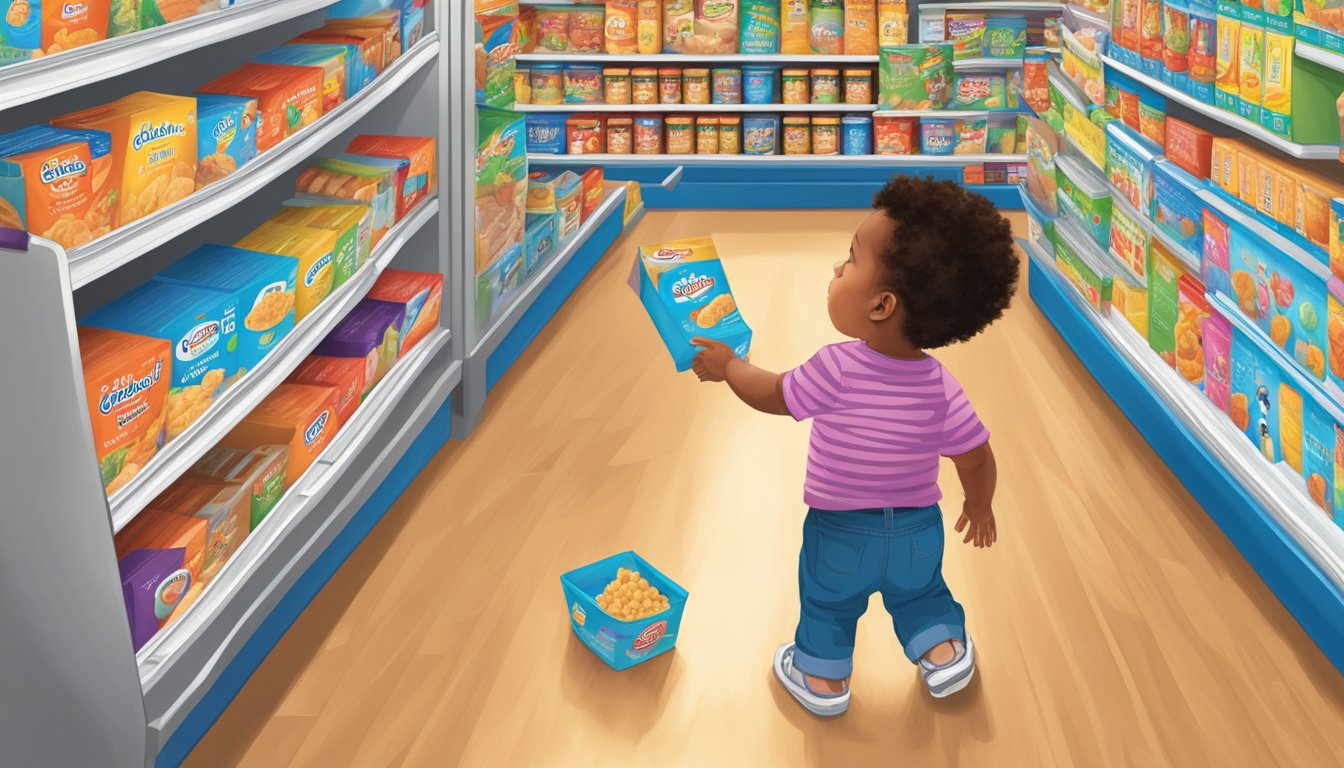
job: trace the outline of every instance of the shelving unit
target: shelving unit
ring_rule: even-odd
[[[876,104],[658,104],[639,105],[579,104],[544,105],[517,105],[516,111],[524,113],[587,113],[604,112],[627,113],[743,113],[761,112],[770,113],[790,112],[799,113],[803,112],[836,113],[844,112],[859,113],[870,113],[878,109]]]
[[[1297,57],[1317,63],[1340,72],[1344,72],[1344,54],[1327,50],[1299,39],[1295,41],[1294,53]]]
[[[593,164],[607,166],[730,166],[742,164],[780,166],[816,166],[821,164],[843,166],[882,167],[964,166],[985,163],[1026,163],[1026,156],[1017,154],[899,155],[713,155],[703,154],[619,155],[603,154],[573,155],[528,154],[529,163],[540,166],[549,165],[574,165]]]

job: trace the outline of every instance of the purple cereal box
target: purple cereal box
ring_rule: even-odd
[[[189,571],[184,568],[185,548],[167,549],[139,549],[125,556],[118,563],[124,599],[128,615],[134,648],[137,651],[156,634],[190,588],[192,579]]]
[[[405,318],[405,304],[366,299],[358,304],[328,335],[314,350],[313,355],[333,357],[366,358],[365,377],[366,394],[388,371],[398,358],[400,351],[401,328]]]

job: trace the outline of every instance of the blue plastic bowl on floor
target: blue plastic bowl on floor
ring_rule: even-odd
[[[688,593],[634,552],[630,551],[612,556],[564,574],[561,579],[574,632],[585,645],[615,670],[626,669],[672,649],[675,644]],[[670,608],[658,614],[634,621],[625,621],[612,617],[598,606],[596,598],[617,575],[619,567],[633,570],[668,597]]]

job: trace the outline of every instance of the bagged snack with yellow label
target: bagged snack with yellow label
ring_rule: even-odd
[[[264,224],[235,244],[240,248],[298,258],[298,264],[294,310],[295,322],[299,322],[317,307],[332,291],[334,276],[333,264],[337,235],[331,231],[290,225],[272,221]]]
[[[734,353],[745,359],[749,351],[751,332],[738,310],[712,239],[703,237],[639,247],[629,284],[639,297],[674,360],[678,372],[690,369],[697,350],[690,341],[698,336],[718,340],[733,348]]]

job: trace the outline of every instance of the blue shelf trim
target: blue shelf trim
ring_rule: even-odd
[[[187,716],[166,743],[156,759],[157,768],[179,766],[215,722],[301,613],[449,438],[452,410],[450,397],[432,417],[382,483],[325,550],[304,573],[280,601],[198,704]]]
[[[1072,289],[1032,259],[1029,268],[1029,295],[1102,388],[1219,527],[1337,669],[1344,674],[1344,595],[1241,485],[1163,403],[1151,392],[1146,382],[1113,347],[1066,292]]]
[[[622,234],[624,227],[622,211],[616,210],[598,226],[524,312],[518,321],[487,359],[486,370],[487,393],[496,384],[549,322],[594,266]]]

